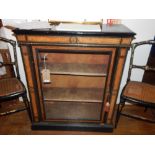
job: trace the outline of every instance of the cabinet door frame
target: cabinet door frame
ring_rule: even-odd
[[[79,54],[86,54],[84,53],[93,54],[106,54],[110,55],[110,58],[108,66],[108,73],[105,84],[105,88],[103,96],[103,101],[100,114],[100,120],[94,121],[73,120],[72,120],[70,121],[80,122],[94,122],[103,123],[103,117],[105,101],[104,102],[105,95],[107,88],[107,83],[109,76],[109,69],[111,65],[110,62],[111,62],[112,54],[116,54],[114,52],[110,50],[112,48],[104,48],[94,47],[96,48],[80,47],[86,50],[82,51],[81,49],[80,51],[75,49],[77,48],[75,47],[71,50],[68,52],[68,50],[60,49],[62,50],[56,49],[52,50],[54,49],[50,48],[55,46],[48,46],[48,48],[45,46],[40,46],[42,47],[36,46],[34,47],[32,47],[34,63],[33,62],[34,66],[35,70],[34,70],[37,83],[38,83],[37,86],[40,94],[38,94],[39,102],[37,107],[40,109],[38,112],[41,113],[41,121],[47,121],[46,119],[44,106],[43,101],[43,94],[41,90],[42,90],[41,85],[41,78],[39,74],[39,68],[37,67],[38,65],[37,53],[41,51],[54,51],[54,54],[57,50],[58,54],[60,52],[65,53],[75,53],[75,52]],[[57,122],[64,121],[69,121],[71,120],[49,120],[52,121],[59,121]],[[112,71],[114,67],[112,65]],[[115,48],[114,50],[116,51],[117,49]],[[111,86],[111,81],[110,84]],[[99,52],[98,50],[99,48]],[[40,78],[37,78],[38,77]]]

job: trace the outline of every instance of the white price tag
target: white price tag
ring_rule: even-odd
[[[42,73],[42,78],[44,83],[50,83],[51,81],[50,74],[50,70],[48,69],[44,69],[40,72]]]

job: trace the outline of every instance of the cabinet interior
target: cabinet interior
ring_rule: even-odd
[[[39,72],[40,74],[42,91],[44,108],[46,117],[46,120],[93,120],[100,121],[101,112],[103,104],[104,92],[105,94],[106,81],[108,74],[108,68],[110,61],[110,52],[102,52],[96,53],[91,51],[75,53],[74,51],[70,52],[62,52],[41,50],[38,53]],[[50,82],[46,83],[43,79],[42,70],[45,69],[49,70],[50,74]]]

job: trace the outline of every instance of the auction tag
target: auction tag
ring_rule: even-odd
[[[42,78],[44,83],[50,83],[51,82],[50,75],[50,70],[48,69],[44,69],[40,72],[42,73]]]

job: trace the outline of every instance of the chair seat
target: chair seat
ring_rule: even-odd
[[[138,101],[142,101],[148,103],[154,103],[155,105],[155,86],[142,82],[130,81],[125,87],[125,89],[123,91],[122,96],[128,99],[133,99]]]
[[[24,85],[16,78],[4,78],[6,79],[1,79],[0,82],[0,98],[4,98],[10,96],[14,96],[24,93],[25,91]]]

